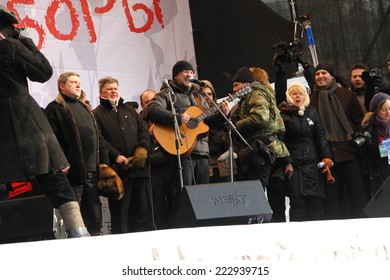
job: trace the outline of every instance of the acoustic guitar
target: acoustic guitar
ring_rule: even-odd
[[[184,112],[188,113],[191,117],[189,121],[179,126],[181,139],[178,145],[180,155],[185,156],[189,155],[194,147],[197,139],[207,135],[209,128],[203,121],[206,118],[218,111],[218,107],[210,107],[203,112],[199,107],[191,106]],[[175,131],[173,126],[165,126],[154,123],[153,128],[153,132],[156,139],[163,149],[170,154],[175,155],[177,154]],[[244,96],[254,90],[249,86],[247,86],[233,94],[231,94],[225,99],[229,102],[231,102],[235,99]],[[217,104],[220,109],[221,103]]]

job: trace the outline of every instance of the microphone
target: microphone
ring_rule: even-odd
[[[169,84],[168,80],[166,79],[164,79],[163,82],[164,85],[169,89],[172,94],[173,92],[173,91],[170,85]]]
[[[206,83],[196,79],[191,79],[187,80],[190,81],[190,82],[198,84],[200,86],[204,87],[208,87],[208,85]]]

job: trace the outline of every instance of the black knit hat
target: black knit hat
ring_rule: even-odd
[[[316,66],[315,71],[316,72],[320,70],[326,70],[331,76],[335,76],[335,73],[333,64],[325,62],[323,63],[321,63]]]
[[[174,79],[177,75],[180,72],[186,70],[191,70],[195,72],[193,67],[189,62],[182,60],[177,62],[176,63],[173,67],[172,72],[172,79]]]
[[[233,79],[233,83],[236,82],[247,82],[251,83],[254,81],[254,77],[252,73],[249,69],[250,68],[244,67],[242,67],[238,69]]]

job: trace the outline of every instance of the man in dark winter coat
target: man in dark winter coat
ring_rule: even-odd
[[[125,102],[119,95],[118,80],[111,77],[106,77],[99,80],[100,101],[100,105],[93,110],[98,126],[107,146],[110,162],[121,177],[124,185],[124,196],[122,200],[109,199],[109,206],[111,217],[111,233],[124,233],[134,231],[153,230],[151,211],[151,207],[148,178],[149,176],[147,158],[148,152],[150,145],[150,138],[148,126],[142,119],[132,106]]]
[[[79,74],[72,72],[66,72],[60,75],[57,82],[59,93],[55,99],[45,108],[45,113],[70,164],[67,177],[74,189],[79,202],[83,218],[88,230],[91,235],[99,235],[102,224],[102,214],[101,203],[97,186],[99,166],[99,162],[108,164],[108,154],[101,140],[99,140],[99,131],[94,117],[88,105],[80,100],[81,95],[81,91]]]
[[[354,132],[359,131],[363,117],[363,112],[357,99],[351,91],[345,88],[340,87],[335,83],[333,65],[329,63],[323,63],[316,66],[315,73],[316,85],[313,93],[310,97],[310,104],[316,108],[323,123],[326,135],[326,138],[329,142],[333,156],[334,166],[332,169],[332,173],[335,179],[335,184],[326,186],[326,199],[325,203],[327,219],[336,219],[348,217],[359,218],[364,217],[363,209],[367,202],[366,188],[364,184],[360,163],[355,156],[349,149],[348,145]]]
[[[88,236],[74,192],[62,170],[68,168],[69,164],[42,110],[29,93],[27,78],[33,81],[44,83],[52,77],[52,68],[46,58],[37,48],[32,40],[28,35],[26,30],[16,30],[13,25],[20,22],[4,7],[0,6],[0,119],[2,123],[0,142],[0,183],[9,183],[17,181],[27,181],[36,179],[43,189],[55,208],[59,208],[62,217],[69,237]]]
[[[199,87],[195,86],[190,80],[194,77],[195,73],[193,66],[187,61],[182,60],[175,63],[172,69],[172,80],[167,84],[163,85],[162,89],[152,100],[148,105],[147,114],[147,119],[155,125],[154,133],[157,139],[156,126],[164,127],[168,130],[172,132],[165,140],[175,147],[174,124],[175,117],[180,128],[191,126],[191,118],[198,117],[193,115],[191,117],[191,112],[195,112],[198,116],[203,114],[209,107],[205,99],[198,93]],[[219,114],[214,114],[204,119],[204,123],[201,123],[195,128],[206,127],[205,132],[197,133],[197,131],[188,129],[183,133],[182,146],[186,148],[187,152],[181,154],[182,171],[181,171],[175,158],[171,160],[165,176],[169,177],[171,181],[170,197],[168,199],[172,202],[170,207],[173,217],[176,212],[181,191],[180,172],[182,173],[183,185],[206,184],[209,182],[209,149],[207,133],[208,129],[207,125],[217,127],[224,123],[224,118]],[[228,102],[224,101],[221,105],[221,110],[225,115],[229,112]],[[196,140],[189,144],[190,134],[197,134]],[[174,117],[170,99],[171,95],[176,113]],[[172,155],[176,156],[176,150],[174,149]]]

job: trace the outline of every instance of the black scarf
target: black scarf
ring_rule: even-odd
[[[326,134],[326,138],[328,141],[337,142],[350,140],[353,132],[352,128],[347,118],[343,108],[334,92],[335,92],[338,86],[334,80],[328,89],[315,88],[319,94],[318,111],[320,116],[323,123]]]

